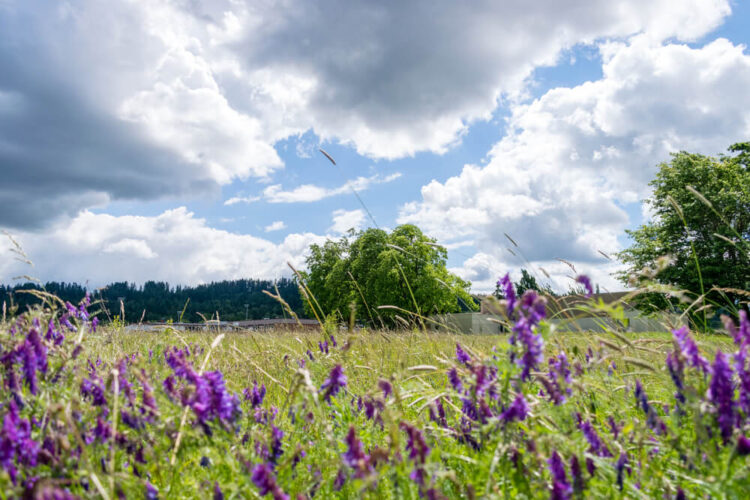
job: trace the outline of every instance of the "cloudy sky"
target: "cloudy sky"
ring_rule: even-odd
[[[352,191],[356,191],[381,228],[413,222],[449,248],[451,268],[472,282],[477,292],[493,288],[498,275],[530,267],[541,278],[543,267],[557,289],[568,289],[572,271],[558,259],[566,259],[609,290],[619,287],[610,274],[617,265],[604,257],[628,245],[623,230],[639,225],[648,214],[641,206],[657,164],[679,150],[717,154],[733,142],[750,139],[750,8],[746,2],[723,0],[508,0],[502,2],[306,0],[93,0],[59,1],[0,0],[0,227],[15,237],[34,263],[33,268],[14,259],[7,239],[0,244],[0,281],[10,283],[17,274],[98,285],[119,279],[139,283],[151,279],[187,284],[243,277],[274,278],[287,274],[286,261],[301,264],[309,244],[374,224]],[[336,159],[335,167],[317,150],[322,147]]]

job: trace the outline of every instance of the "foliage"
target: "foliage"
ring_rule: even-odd
[[[633,277],[654,278],[659,283],[670,285],[697,295],[706,294],[708,302],[723,302],[723,293],[728,296],[731,302],[737,303],[741,295],[731,291],[717,291],[716,288],[743,290],[750,288],[750,143],[739,143],[728,148],[733,154],[717,158],[684,152],[673,154],[671,161],[660,164],[655,179],[650,183],[654,192],[647,201],[653,214],[652,220],[637,229],[628,232],[634,243],[618,255],[629,268],[619,276],[623,282],[633,284]],[[666,265],[658,260],[665,256],[669,256]]]
[[[523,295],[527,290],[532,290],[550,296],[556,296],[550,285],[540,285],[535,277],[524,268],[521,268],[521,279],[513,284],[516,290],[519,295]],[[501,284],[498,282],[495,289],[494,294],[495,297],[501,300],[505,298]]]
[[[695,338],[686,328],[637,340],[613,331],[601,337],[571,334],[559,339],[544,322],[545,300],[529,290],[519,298],[510,287],[506,289],[513,336],[459,337],[418,333],[269,335],[241,334],[222,341],[223,335],[195,334],[183,338],[170,329],[160,334],[119,332],[98,329],[87,313],[87,299],[77,307],[52,301],[0,326],[2,393],[0,444],[0,486],[8,498],[244,498],[256,495],[275,498],[583,498],[741,498],[749,486],[750,367],[747,362],[750,322],[744,313],[737,322],[725,320],[730,337]]]
[[[372,324],[395,324],[396,315],[409,317],[408,311],[425,316],[433,314],[459,311],[462,304],[474,310],[476,306],[468,292],[470,284],[446,269],[447,251],[413,225],[401,225],[390,232],[372,228],[335,241],[328,240],[322,245],[312,245],[306,262],[308,270],[303,275],[304,282],[325,314],[334,313],[348,321],[353,303],[355,319]],[[379,305],[393,307],[389,309],[378,309]]]
[[[168,283],[148,281],[141,287],[123,282],[113,283],[95,291],[92,298],[111,316],[120,315],[122,299],[124,310],[124,320],[137,323],[143,315],[144,321],[164,321],[170,319],[176,321],[203,322],[201,315],[209,318],[218,316],[221,320],[231,321],[283,317],[283,310],[278,301],[265,294],[263,290],[275,293],[276,288],[292,309],[299,315],[303,314],[302,300],[296,282],[283,278],[274,282],[270,281],[246,279],[216,282],[191,287],[185,286],[170,287]],[[85,287],[75,284],[49,282],[42,287],[31,283],[13,286],[0,285],[0,299],[16,305],[20,311],[26,311],[29,306],[40,303],[39,297],[20,291],[44,290],[66,301],[75,301],[86,293]],[[103,312],[100,317],[104,319],[108,316]]]

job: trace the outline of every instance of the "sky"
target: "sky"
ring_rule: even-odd
[[[716,155],[735,142],[750,139],[750,5],[733,0],[684,0],[392,1],[96,0],[54,1],[0,0],[0,227],[17,242],[33,265],[20,258],[8,236],[0,244],[0,283],[25,275],[45,281],[73,281],[95,287],[114,281],[192,284],[239,278],[272,279],[290,275],[287,261],[302,268],[308,246],[356,229],[414,223],[448,249],[450,269],[471,282],[474,292],[491,291],[500,275],[526,268],[559,291],[570,289],[575,272],[588,274],[604,291],[623,288],[613,275],[620,267],[613,255],[629,245],[625,231],[648,221],[649,185],[658,165],[680,150]],[[322,148],[337,162],[335,166],[318,150]]]

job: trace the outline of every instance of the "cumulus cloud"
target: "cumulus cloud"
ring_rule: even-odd
[[[83,0],[75,2],[6,0],[0,3],[0,164],[4,170],[0,193],[0,225],[21,228],[43,225],[61,214],[73,217],[85,208],[105,205],[113,200],[142,200],[217,192],[219,186],[237,179],[269,179],[282,164],[273,147],[278,140],[312,130],[324,139],[349,144],[372,158],[397,158],[425,151],[443,152],[459,140],[473,121],[488,118],[502,96],[518,95],[535,66],[554,64],[561,51],[578,43],[643,33],[652,41],[669,38],[694,39],[718,25],[729,12],[728,0],[612,0],[591,2],[547,0],[530,8],[526,2],[485,2],[481,5],[456,2],[423,3],[338,1],[264,3],[223,0],[196,2]]]
[[[282,230],[286,228],[286,224],[282,221],[274,221],[269,225],[265,226],[264,231],[266,232],[270,232]]]
[[[326,238],[309,233],[288,235],[278,244],[251,235],[234,233],[211,227],[184,207],[166,211],[155,217],[127,216],[115,216],[84,211],[69,222],[56,224],[52,229],[43,233],[20,232],[14,235],[36,266],[31,268],[11,258],[8,242],[0,243],[0,282],[8,282],[13,276],[25,274],[48,280],[87,282],[91,286],[100,286],[112,281],[123,280],[142,283],[148,280],[163,280],[171,283],[194,284],[224,279],[253,278],[271,279],[288,273],[287,261],[301,267],[309,244],[323,242]]]
[[[348,181],[342,185],[334,188],[327,188],[310,184],[301,185],[291,190],[284,191],[280,184],[268,186],[263,192],[263,196],[265,200],[271,203],[285,203],[312,202],[338,195],[351,192],[351,190],[362,191],[369,189],[373,185],[387,183],[391,182],[401,177],[401,173],[394,173],[382,177],[379,173],[369,177],[358,177],[352,181]]]
[[[339,209],[334,211],[332,215],[333,223],[329,230],[330,231],[336,234],[343,234],[352,229],[356,231],[361,229],[366,217],[364,211],[360,209],[357,209],[349,211],[343,209]]]
[[[442,183],[433,181],[421,189],[422,199],[403,206],[398,221],[417,223],[429,233],[447,241],[471,237],[479,251],[489,256],[496,267],[522,267],[525,261],[546,262],[560,256],[584,266],[604,261],[599,249],[609,254],[621,248],[618,239],[629,220],[621,204],[637,201],[648,194],[647,185],[660,161],[668,161],[670,152],[685,150],[716,155],[733,142],[746,139],[750,132],[750,59],[743,48],[721,38],[699,49],[677,44],[659,45],[642,35],[628,42],[603,45],[603,78],[571,88],[556,88],[530,103],[513,107],[507,135],[492,148],[487,166],[466,165],[460,174]],[[505,249],[510,245],[504,233],[511,235],[520,248],[512,248],[518,259]],[[468,277],[471,273],[472,261],[464,265]]]

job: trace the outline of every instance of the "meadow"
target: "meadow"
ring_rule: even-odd
[[[0,338],[4,400],[0,450],[2,498],[502,498],[745,498],[748,487],[750,376],[745,360],[750,327],[746,316],[727,323],[727,330],[703,335],[683,329],[635,335],[620,331],[567,333],[552,330],[544,320],[544,300],[529,291],[509,306],[509,333],[500,335],[458,335],[418,331],[339,330],[329,324],[321,332],[183,332],[168,328],[160,332],[129,331],[118,325],[99,326],[87,316],[87,305],[60,304],[50,299],[45,307],[2,323]]]

